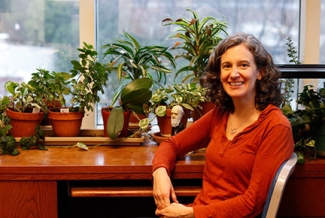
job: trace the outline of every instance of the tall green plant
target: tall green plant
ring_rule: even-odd
[[[72,106],[70,110],[77,111],[87,111],[85,110],[93,111],[94,107],[94,104],[100,101],[99,92],[104,93],[104,88],[106,85],[110,71],[110,67],[108,65],[100,63],[98,56],[98,52],[94,49],[93,45],[88,44],[84,42],[82,48],[78,48],[80,60],[71,60],[74,69],[70,70],[71,74],[71,79],[69,83],[71,90],[70,92],[72,96],[70,102]],[[61,81],[57,81],[58,83]]]
[[[292,93],[294,93],[294,89],[293,91],[294,85],[294,80],[293,78],[290,78],[282,80],[283,85],[284,83],[283,96],[283,101],[281,107],[284,114],[288,114],[293,112],[291,105],[291,101],[293,100],[291,97]],[[287,50],[288,54],[289,59],[290,58],[289,62],[292,63],[297,64],[301,64],[298,58],[297,52],[290,37],[289,38],[288,36],[286,45],[288,46]]]
[[[189,79],[194,82],[198,82],[199,78],[202,74],[208,62],[209,57],[211,53],[216,46],[222,40],[221,33],[227,34],[226,30],[227,26],[225,22],[219,21],[214,17],[209,16],[202,19],[200,19],[198,15],[194,10],[190,9],[185,9],[190,12],[191,12],[192,16],[188,21],[186,18],[180,18],[175,20],[175,21],[170,18],[167,18],[162,21],[163,26],[176,26],[178,27],[174,33],[168,37],[171,39],[181,40],[176,42],[172,49],[176,49],[180,50],[180,54],[176,55],[176,58],[181,58],[187,60],[190,65],[183,67],[176,72],[175,78],[182,73],[191,71],[193,73],[184,77],[183,82]]]
[[[112,71],[116,71],[118,76],[118,80],[120,83],[123,78],[134,80],[143,77],[147,77],[152,78],[151,72],[155,72],[157,76],[158,80],[157,82],[166,82],[166,74],[174,72],[169,68],[170,64],[174,69],[176,66],[175,61],[173,55],[168,51],[168,47],[160,46],[142,46],[133,36],[126,32],[124,32],[125,39],[116,39],[117,42],[104,45],[103,48],[105,49],[104,56],[109,58],[109,63],[112,67]]]

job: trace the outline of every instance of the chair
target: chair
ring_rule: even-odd
[[[297,161],[297,157],[296,153],[293,153],[290,159],[284,162],[279,168],[276,174],[275,175],[270,188],[268,194],[262,215],[262,218],[275,218],[277,214],[278,210],[284,190],[286,184],[290,176],[294,170]]]

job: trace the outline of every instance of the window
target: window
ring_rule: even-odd
[[[298,0],[269,0],[265,1],[253,0],[230,0],[226,1],[220,0],[188,1],[176,0],[171,1],[149,0],[145,1],[139,0],[97,0],[97,48],[99,51],[104,44],[115,42],[116,38],[121,36],[124,30],[135,37],[142,43],[148,45],[167,45],[172,46],[174,43],[166,38],[173,32],[173,27],[162,26],[161,21],[168,17],[174,20],[181,17],[191,18],[191,13],[184,9],[190,8],[196,11],[200,18],[211,16],[215,17],[221,21],[226,21],[228,26],[227,33],[243,32],[250,33],[256,36],[273,56],[275,63],[280,64],[288,63],[288,59],[286,42],[289,36],[298,47],[299,37],[299,21],[300,5]],[[119,85],[115,77],[115,71],[110,75],[110,79],[107,91],[101,99],[101,106],[109,105],[112,96]],[[96,115],[98,124],[101,124],[101,117]],[[170,78],[169,82],[173,82],[173,78]],[[182,78],[177,81],[180,82]]]
[[[70,60],[78,58],[78,53],[76,49],[79,45],[79,11],[78,0],[72,1],[59,1],[31,0],[27,1],[11,0],[0,0],[0,89],[0,95],[5,95],[4,85],[5,81],[10,80],[21,82],[30,79],[31,73],[36,72],[36,68],[43,68],[52,71],[69,71],[71,67]]]

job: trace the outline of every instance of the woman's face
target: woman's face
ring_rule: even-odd
[[[260,80],[262,77],[261,72],[258,71],[252,53],[247,49],[245,45],[241,44],[230,48],[221,56],[221,73],[220,77],[223,87],[225,91],[232,99],[239,98],[255,98],[256,92],[256,80]]]

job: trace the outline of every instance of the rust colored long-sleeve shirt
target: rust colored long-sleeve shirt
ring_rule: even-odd
[[[286,160],[290,158],[293,152],[294,146],[290,122],[282,113],[280,109],[272,105],[268,105],[260,114],[257,120],[235,136],[232,140],[228,140],[225,134],[227,121],[229,113],[221,109],[215,108],[181,132],[165,141],[161,143],[154,157],[152,171],[160,167],[165,167],[169,174],[173,169],[177,158],[182,156],[191,151],[206,147],[205,157],[206,161],[203,174],[203,187],[200,193],[196,197],[192,205],[196,218],[205,218],[209,217],[218,218],[240,218],[255,217],[261,213],[266,200],[267,194],[274,175],[281,164]]]

